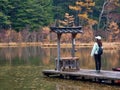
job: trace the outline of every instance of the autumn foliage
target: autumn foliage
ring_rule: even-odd
[[[104,0],[103,5],[99,11],[100,15],[96,18],[94,18],[92,17],[93,11],[93,9],[96,5],[95,0],[76,0],[73,5],[68,5],[68,9],[72,12],[75,12],[71,14],[71,13],[66,12],[64,14],[64,19],[58,19],[54,26],[56,25],[56,27],[71,27],[82,26],[83,34],[78,34],[76,37],[76,41],[79,42],[91,42],[93,41],[95,36],[98,35],[102,36],[103,37],[103,41],[109,41],[111,42],[118,41],[116,42],[120,41],[120,15],[116,10],[119,6],[120,8],[119,0]],[[40,42],[44,43],[56,42],[57,40],[56,34],[51,32],[50,34],[50,31],[49,26],[45,27],[43,27],[38,30],[30,30],[30,28],[24,28],[20,30],[18,32],[10,27],[8,30],[0,30],[0,42],[4,43],[15,42]],[[67,43],[71,42],[71,34],[62,34],[62,36],[61,41]],[[98,19],[99,18],[99,20],[96,20]],[[45,19],[44,21],[46,21]],[[42,22],[43,24],[43,21]]]
[[[69,14],[70,13],[65,13],[65,20],[59,20],[59,22],[57,23],[59,23],[58,27],[73,27],[77,26],[78,25],[82,25],[83,28],[81,29],[85,32],[83,34],[79,35],[77,35],[76,40],[80,41],[81,42],[89,42],[93,41],[95,36],[98,35],[102,36],[104,41],[108,41],[112,42],[115,41],[119,41],[120,35],[120,28],[118,24],[119,23],[117,23],[120,18],[120,17],[117,17],[120,15],[116,15],[115,17],[112,16],[116,14],[112,14],[111,12],[118,7],[119,7],[118,0],[106,0],[103,5],[103,7],[101,13],[99,17],[99,22],[96,20],[92,19],[89,15],[91,14],[88,14],[93,12],[92,7],[96,6],[95,5],[95,2],[92,0],[77,0],[75,3],[75,5],[69,5],[69,9],[74,11],[76,12],[76,16],[75,14],[74,16]],[[97,28],[97,30],[96,30],[92,27],[96,25],[101,26],[101,28]],[[106,17],[106,21],[102,21],[103,16],[105,19]],[[66,41],[67,40],[67,36],[62,35],[65,37]],[[80,20],[77,20],[77,22],[76,22],[76,18]],[[70,26],[71,21],[72,23]],[[69,35],[68,37],[70,38]],[[77,23],[77,25],[75,24]],[[65,41],[64,39],[63,41]]]

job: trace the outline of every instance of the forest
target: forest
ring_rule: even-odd
[[[120,40],[120,0],[0,0],[0,41],[1,43],[8,42],[55,42],[56,40],[56,36],[54,33],[50,33],[50,31],[49,27],[53,26],[60,27],[69,27],[82,26],[82,31],[83,29],[84,33],[80,35],[77,35],[76,40],[76,41],[85,42],[89,42],[93,41],[95,35],[102,35],[104,41],[111,42],[119,42]],[[70,42],[71,35],[68,34],[66,35],[63,34],[62,40],[60,41],[65,42]]]

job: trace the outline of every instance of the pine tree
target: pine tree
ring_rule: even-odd
[[[90,20],[91,20],[89,16],[90,13],[92,13],[92,7],[96,6],[95,5],[95,1],[94,3],[93,0],[79,0],[75,2],[75,6],[69,5],[69,7],[71,10],[75,10],[77,13],[76,18],[80,20],[77,21],[76,19],[77,23],[77,25],[81,25],[79,24],[83,25],[87,25],[89,21]]]
[[[52,0],[0,0],[0,27],[1,29],[10,28],[14,29],[20,31],[18,30],[23,30],[24,28],[28,28],[32,30],[35,30],[40,28],[41,27],[49,25],[52,21],[53,23],[52,4]]]

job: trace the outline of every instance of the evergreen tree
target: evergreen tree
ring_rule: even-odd
[[[7,0],[0,0],[0,29],[4,29],[2,28],[6,29],[9,28],[10,23],[11,25],[10,16],[8,15],[9,13],[9,8],[13,8],[9,5],[9,1]]]
[[[51,7],[52,3],[52,0],[1,0],[0,3],[0,9],[1,7],[0,14],[0,26],[1,28],[5,28],[9,27],[10,29],[10,27],[16,30],[21,30],[26,27],[31,29],[33,30],[38,29],[43,26],[46,26],[53,21],[52,6]]]

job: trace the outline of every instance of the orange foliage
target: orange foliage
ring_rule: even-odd
[[[117,24],[118,23],[112,22],[111,22],[108,28],[109,32],[110,30],[109,39],[110,41],[114,41],[119,40],[120,29],[119,28]]]
[[[84,19],[88,19],[88,14],[86,13],[82,14],[78,14],[79,17]]]
[[[69,5],[69,7],[71,10],[80,11],[81,11],[81,8],[78,6],[73,6]]]
[[[88,21],[89,25],[92,24],[90,25],[94,25],[98,23],[96,20],[90,19]]]
[[[85,25],[82,23],[86,22],[84,23],[90,24],[92,23],[89,23],[89,19],[90,19],[88,15],[88,12],[92,12],[92,11],[91,7],[95,6],[95,2],[92,1],[94,0],[86,0],[84,1],[76,1],[75,4],[77,5],[73,6],[69,5],[69,9],[77,11],[79,11],[78,16],[80,20],[78,21],[82,21],[81,22],[81,25]],[[80,22],[77,22],[79,23],[80,23]],[[84,10],[83,11],[83,9],[84,9]],[[93,23],[92,24],[93,26]]]
[[[78,42],[89,42],[93,41],[93,35],[94,37],[92,29],[91,30],[89,26],[86,26],[84,27],[83,28],[84,33],[82,34],[77,35],[76,39],[80,41]]]
[[[65,17],[64,15],[65,19],[63,20],[59,20],[59,27],[73,27],[74,25],[74,19],[73,15],[69,15],[69,13],[65,13]]]

